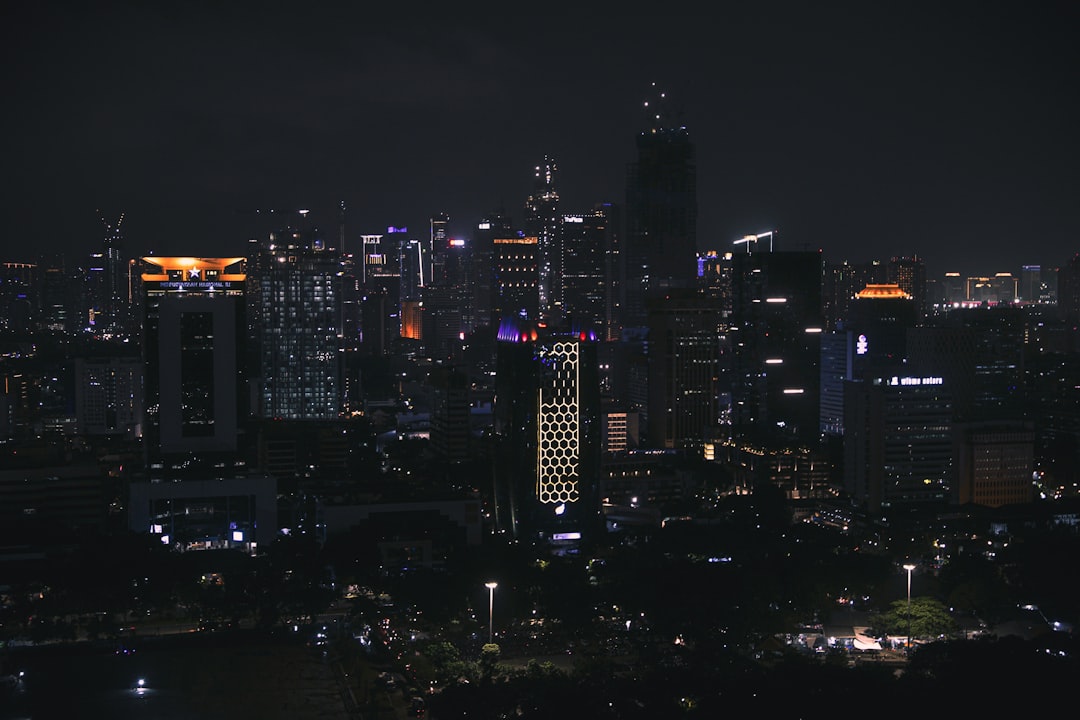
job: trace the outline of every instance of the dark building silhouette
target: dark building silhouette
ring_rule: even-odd
[[[737,436],[770,444],[815,442],[819,434],[819,370],[821,339],[823,328],[821,301],[823,262],[820,252],[815,251],[737,252],[733,257],[733,299],[730,338],[733,353],[732,416],[733,429]]]
[[[695,148],[686,129],[671,111],[664,93],[658,93],[646,103],[645,127],[637,138],[637,157],[628,170],[626,209],[625,277],[622,327],[643,327],[646,322],[646,298],[653,294],[662,294],[667,288],[693,286],[696,277],[697,229],[698,210]]]
[[[606,338],[608,325],[608,300],[609,286],[606,271],[606,249],[609,239],[608,217],[601,207],[587,213],[563,215],[559,226],[562,254],[561,260],[558,264],[559,273],[557,283],[560,289],[557,293],[567,328],[585,328],[597,333],[599,338]]]
[[[716,331],[720,309],[714,300],[694,289],[670,289],[663,298],[650,299],[648,321],[648,438],[650,446],[658,448],[696,448],[716,438],[719,428],[719,338]]]

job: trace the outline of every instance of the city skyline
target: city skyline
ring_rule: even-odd
[[[337,238],[339,203],[345,202],[347,240],[401,225],[423,238],[432,215],[448,213],[452,235],[465,237],[485,214],[501,209],[520,224],[534,169],[548,155],[557,162],[561,213],[587,212],[597,202],[625,202],[626,173],[654,81],[668,95],[697,150],[700,249],[728,250],[741,235],[775,229],[777,249],[821,249],[828,262],[861,262],[898,255],[923,256],[933,279],[952,269],[970,275],[1018,270],[1022,264],[1061,265],[1080,247],[1075,96],[1067,81],[1078,50],[1067,41],[1075,17],[1061,7],[908,6],[893,12],[840,2],[810,9],[784,3],[722,8],[717,19],[695,16],[555,16],[504,25],[494,19],[381,16],[340,8],[289,13],[276,4],[183,12],[116,4],[81,10],[48,4],[7,12],[5,51],[15,113],[6,114],[4,199],[10,234],[5,261],[41,251],[90,252],[105,238],[101,220],[123,215],[127,254],[241,254],[256,228],[254,210],[311,208],[329,238]]]

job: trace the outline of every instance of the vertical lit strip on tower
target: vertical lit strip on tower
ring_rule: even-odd
[[[548,349],[541,349],[541,362],[550,369],[550,383],[542,383],[539,390],[538,465],[536,495],[539,502],[547,504],[558,504],[576,502],[580,499],[579,472],[581,444],[579,384],[579,346],[577,342],[556,342]]]

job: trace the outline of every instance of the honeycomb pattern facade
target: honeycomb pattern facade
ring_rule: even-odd
[[[573,503],[580,499],[579,476],[581,438],[579,404],[579,344],[575,342],[557,342],[547,350],[543,361],[553,369],[551,381],[542,386],[539,391],[538,454],[539,469],[536,495],[540,503],[551,504]]]

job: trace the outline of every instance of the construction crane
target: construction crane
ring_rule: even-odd
[[[750,246],[752,242],[756,246],[758,241],[767,236],[770,244],[769,251],[773,252],[773,237],[776,232],[771,230],[755,234],[749,234],[744,236],[740,239],[734,241],[734,245],[745,244],[746,246],[746,251],[749,255],[751,251]]]

